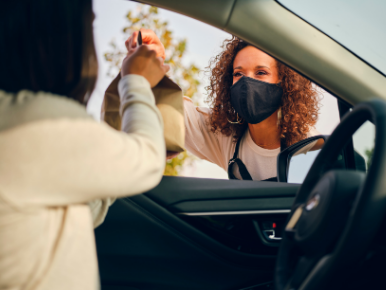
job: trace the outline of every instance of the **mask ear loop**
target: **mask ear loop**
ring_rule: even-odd
[[[244,123],[244,121],[240,119],[239,118],[238,113],[237,112],[237,121],[235,122],[230,121],[227,117],[227,119],[230,124],[239,124],[240,125]]]

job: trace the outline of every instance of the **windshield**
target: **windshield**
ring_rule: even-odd
[[[386,74],[386,19],[385,15],[386,7],[386,0],[320,0],[276,0],[288,9],[326,34],[354,53],[384,74]]]

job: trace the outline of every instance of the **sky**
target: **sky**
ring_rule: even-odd
[[[125,16],[129,10],[135,10],[139,4],[134,2],[121,0],[93,0],[93,7],[96,17],[94,23],[94,36],[99,66],[99,73],[97,85],[88,106],[88,112],[98,120],[105,90],[111,81],[111,78],[107,76],[107,63],[103,58],[104,53],[110,50],[109,44],[113,38],[124,47],[124,39],[123,37],[122,28],[126,25]],[[221,45],[224,40],[231,37],[231,35],[218,29],[193,19],[165,10],[159,9],[159,17],[164,20],[167,20],[175,38],[187,38],[187,51],[184,62],[187,64],[193,62],[203,70],[208,64],[210,59],[221,51]],[[321,106],[318,123],[316,125],[316,129],[322,134],[330,134],[339,122],[339,117],[336,99],[324,91],[321,94]],[[185,168],[180,175],[187,176],[215,178],[227,178],[227,173],[218,166],[202,160],[196,160],[192,166]],[[202,71],[199,76],[201,81],[205,86],[208,82],[208,77]],[[205,91],[202,89],[201,93],[205,98]]]

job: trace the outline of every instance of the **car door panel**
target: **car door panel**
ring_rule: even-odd
[[[145,194],[117,200],[111,207],[104,223],[95,230],[102,289],[120,289],[116,287],[132,287],[132,289],[241,289],[255,285],[272,281],[277,245],[263,240],[261,224],[267,221],[285,221],[293,199],[299,186],[271,182],[248,182],[172,177],[164,177],[159,186]],[[249,214],[245,209],[265,208],[274,208],[266,205],[270,197],[279,211],[253,211]],[[180,206],[184,204],[194,204],[182,215],[184,208]],[[201,216],[190,216],[186,214],[192,211],[198,212]],[[204,211],[199,206],[201,201],[203,207],[208,201],[212,206],[206,206]],[[288,204],[274,200],[288,199]],[[222,201],[227,201],[220,206],[215,206]],[[216,211],[208,214],[207,210]]]
[[[165,176],[162,181],[156,188],[144,194],[172,212],[205,211],[227,211],[250,210],[263,210],[288,209],[291,207],[293,199],[300,185],[272,182],[262,182],[231,180],[201,179],[199,178],[169,177]]]
[[[276,198],[272,199],[268,198],[262,198],[246,200],[245,199],[223,200],[196,201],[182,202],[169,207],[174,212],[181,213],[190,212],[215,212],[222,211],[220,212],[231,211],[256,211],[267,210],[286,209],[290,208],[294,198],[286,197],[288,198]]]

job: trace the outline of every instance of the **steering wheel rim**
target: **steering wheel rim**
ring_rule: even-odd
[[[345,115],[341,122],[327,140],[314,162],[302,185],[299,190],[292,207],[289,217],[290,223],[297,214],[299,220],[305,215],[297,209],[303,210],[305,204],[312,196],[314,188],[325,179],[341,179],[344,174],[338,172],[327,174],[329,165],[333,163],[357,129],[367,121],[371,121],[375,126],[375,146],[371,165],[363,182],[356,184],[361,188],[355,193],[353,205],[347,214],[347,221],[343,227],[341,234],[335,242],[333,250],[320,256],[316,256],[314,261],[309,264],[296,255],[296,242],[289,232],[285,233],[279,249],[275,273],[275,289],[280,290],[294,288],[290,285],[294,277],[292,269],[296,266],[295,271],[302,271],[301,266],[312,268],[306,273],[301,273],[302,281],[298,281],[296,289],[323,289],[325,284],[337,268],[354,262],[363,255],[376,234],[384,217],[386,208],[386,179],[382,178],[386,173],[386,133],[386,102],[381,100],[372,100],[355,106],[353,110]],[[335,195],[332,200],[336,199]]]

